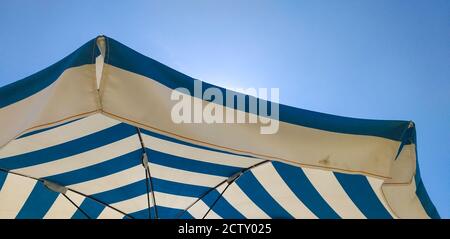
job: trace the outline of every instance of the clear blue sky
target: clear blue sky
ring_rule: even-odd
[[[16,81],[52,64],[97,35],[104,34],[114,38],[142,53],[196,78],[226,87],[280,87],[280,99],[282,103],[316,111],[361,118],[414,120],[418,129],[418,154],[424,183],[441,216],[450,218],[450,1],[429,0],[417,1],[404,0],[342,1],[277,1],[252,0],[234,1],[183,0],[177,1],[68,1],[35,1],[1,0],[0,5],[0,86]]]

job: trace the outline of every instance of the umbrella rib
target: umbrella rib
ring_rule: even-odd
[[[62,194],[70,203],[74,205],[77,209],[78,210],[83,214],[89,219],[91,219],[91,217],[72,200],[66,195],[64,194]]]
[[[238,178],[246,172],[254,168],[266,163],[270,162],[270,160],[265,160],[261,162],[260,162],[238,172],[237,174],[233,175],[227,180],[228,184],[219,196],[209,208],[207,212],[205,214],[202,219],[206,218],[206,217],[218,201],[223,195],[230,185],[235,182]]]
[[[207,195],[212,191],[214,190],[221,185],[227,181],[228,180],[224,180],[215,186],[209,189],[199,197],[191,204],[185,209],[177,214],[176,219],[178,219],[193,206],[199,201]]]
[[[90,196],[73,189],[67,187],[67,190],[71,191],[78,194],[95,201],[99,203],[116,211],[122,214],[123,215],[128,217],[132,219],[136,219],[134,217],[112,206],[102,201]]]
[[[206,217],[218,201],[223,195],[226,190],[227,190],[231,183],[228,183],[225,188],[216,199],[211,205],[208,209],[204,216],[201,218],[203,219],[207,218]]]
[[[223,194],[232,183],[240,177],[240,175],[241,175],[247,171],[266,163],[271,161],[269,160],[265,160],[245,168],[234,174],[230,177],[229,178],[224,180],[215,186],[211,188],[204,193],[199,197],[190,205],[184,210],[177,215],[177,219],[178,219],[193,206],[199,201],[201,200],[212,191],[216,189],[221,185],[226,182],[228,182],[228,184],[225,188],[220,194],[209,208],[205,215],[202,218],[203,220],[215,205],[217,201],[221,198]],[[229,179],[231,178],[232,180]]]
[[[149,184],[149,180],[147,168],[145,169],[145,173],[146,181],[145,179],[146,185],[146,194],[147,198],[148,212],[148,216],[150,220],[151,218],[151,209],[150,198],[149,191],[150,193]]]
[[[156,199],[153,186],[153,182],[149,166],[148,167],[148,162],[149,160],[147,156],[145,148],[146,148],[144,144],[140,129],[139,127],[135,127],[139,138],[143,154],[141,160],[143,165],[145,169],[146,179],[146,183],[147,193],[146,191],[147,196],[147,200],[149,213],[149,217],[151,218],[151,209],[150,198],[149,194],[151,193],[154,206],[154,208],[155,218],[158,219],[158,214],[156,202]],[[150,188],[150,192],[149,191]]]
[[[76,193],[82,196],[90,199],[96,201],[96,202],[101,204],[106,207],[110,208],[122,214],[123,215],[132,219],[136,219],[134,217],[112,206],[102,201],[90,196],[73,189],[66,187],[69,191]],[[8,173],[32,179],[43,183],[45,181],[42,179],[38,178],[28,175],[16,172],[13,172],[9,170],[2,168],[0,168],[0,172],[1,171]]]

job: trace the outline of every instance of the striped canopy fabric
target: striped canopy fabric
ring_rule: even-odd
[[[276,134],[261,135],[256,124],[176,124],[170,118],[173,103],[170,99],[171,91],[180,87],[193,91],[196,80],[143,55],[110,38],[102,36],[90,41],[57,63],[35,74],[0,89],[0,218],[74,218],[79,219],[112,218],[136,219],[243,218],[440,218],[428,196],[421,179],[417,161],[415,125],[410,121],[366,120],[342,117],[303,110],[279,104],[279,130]],[[209,103],[193,95],[191,100]],[[253,114],[246,109],[245,115]],[[213,85],[203,83],[207,88]]]

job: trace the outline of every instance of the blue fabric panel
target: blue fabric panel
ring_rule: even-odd
[[[87,198],[85,198],[81,204],[82,205],[77,205],[90,217],[88,218],[94,219],[98,217],[103,210],[104,210],[105,206],[91,199]],[[73,214],[72,219],[88,219],[79,209]]]
[[[225,219],[245,219],[245,216],[243,215],[237,210],[222,196],[219,194],[221,193],[216,190],[212,190],[212,191],[202,198],[202,201],[211,208],[211,206],[214,212],[220,216]],[[213,204],[217,199],[217,201],[214,206]]]
[[[216,164],[205,162],[184,158],[179,157],[164,153],[152,150],[147,148],[149,159],[150,162],[156,164],[178,169],[200,173],[228,177],[241,170],[241,168],[231,166]]]
[[[291,219],[293,218],[285,209],[278,204],[278,203],[264,188],[253,174],[251,171],[247,171],[236,180],[235,182],[250,199],[262,210],[268,215],[272,218],[277,219],[275,218]]]
[[[7,173],[3,171],[0,171],[0,190],[1,190],[4,183],[6,179],[7,175]]]
[[[367,218],[374,219],[391,219],[392,217],[379,200],[369,183],[366,177],[361,175],[356,175],[346,174],[334,172],[334,174],[341,185],[345,191],[354,203]]]
[[[110,175],[133,167],[137,165],[141,164],[141,159],[142,153],[141,148],[132,152],[126,154],[103,162],[90,166],[76,170],[44,178],[50,181],[55,182],[62,185],[70,185],[79,183]]]
[[[55,201],[59,194],[50,190],[41,182],[37,182],[28,198],[25,203],[16,217],[18,219],[40,219],[44,217]],[[21,185],[16,185],[19,186]]]
[[[82,153],[86,151],[112,143],[132,135],[136,133],[136,130],[132,126],[122,123],[103,130],[80,138],[57,145],[39,150],[27,153],[0,159],[0,167],[5,168],[10,170],[20,168],[26,167],[49,162]]]
[[[301,168],[278,162],[273,162],[272,164],[284,181],[296,196],[302,201],[304,205],[312,211],[318,218],[329,219],[336,219],[341,218],[328,204],[321,196],[315,188],[311,183]]]
[[[180,215],[183,210],[179,209],[165,207],[161,206],[157,206],[158,218],[161,219],[172,219],[176,217],[178,215]],[[147,208],[140,211],[129,214],[136,219],[148,219],[148,210]],[[184,212],[183,217],[185,219],[190,219],[194,218],[187,212]],[[153,207],[151,207],[151,215],[152,219],[155,219],[155,212]]]

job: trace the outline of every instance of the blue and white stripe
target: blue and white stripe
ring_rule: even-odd
[[[353,119],[312,112],[280,104],[280,133],[270,136],[262,136],[256,133],[254,126],[245,124],[231,126],[202,124],[194,126],[175,125],[167,119],[170,113],[169,92],[178,87],[193,89],[193,79],[136,52],[106,36],[102,53],[96,47],[97,40],[92,40],[57,64],[26,79],[0,89],[0,218],[137,218],[141,219],[158,218],[426,218],[440,218],[429,199],[420,177],[415,150],[416,139],[414,125],[407,121],[384,121]],[[148,155],[151,178],[147,179],[142,163],[143,151]],[[57,192],[44,185],[44,180],[65,187],[67,191]],[[148,192],[147,183],[154,191]]]

